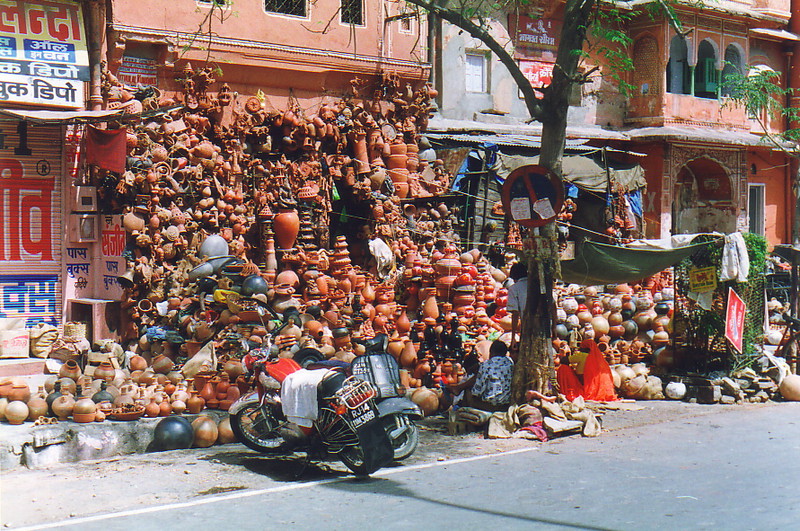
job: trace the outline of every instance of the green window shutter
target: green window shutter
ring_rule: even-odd
[[[716,67],[715,60],[712,58],[706,58],[703,65],[705,88],[705,92],[716,93],[718,88],[718,74]]]

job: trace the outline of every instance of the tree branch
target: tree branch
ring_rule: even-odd
[[[507,50],[494,39],[485,28],[474,23],[459,12],[445,8],[446,2],[436,3],[424,0],[406,0],[411,4],[415,5],[444,20],[464,30],[487,46],[507,69],[522,93],[530,116],[532,120],[540,120],[544,113],[541,98],[537,97],[535,90],[520,69],[516,61]]]

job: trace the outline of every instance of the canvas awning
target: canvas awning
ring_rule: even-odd
[[[644,169],[639,165],[610,165],[608,171],[591,157],[580,155],[565,155],[562,160],[562,171],[564,180],[573,184],[586,191],[600,193],[605,193],[609,190],[608,180],[610,176],[616,191],[629,192],[647,186]],[[503,180],[517,167],[530,164],[538,164],[539,156],[521,156],[500,154],[491,169]]]
[[[672,247],[654,245],[637,247],[613,245],[589,241],[576,243],[575,259],[561,261],[561,278],[564,282],[585,285],[595,285],[634,282],[657,273],[680,262],[708,244],[714,240],[696,244],[689,243]]]

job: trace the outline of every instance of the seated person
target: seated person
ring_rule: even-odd
[[[481,363],[476,374],[461,383],[448,387],[454,393],[466,392],[459,404],[487,411],[505,410],[510,403],[511,395],[511,383],[514,365],[513,361],[508,355],[508,346],[502,341],[496,340],[491,344],[489,359]]]

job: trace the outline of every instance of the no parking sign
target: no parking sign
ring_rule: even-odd
[[[726,313],[725,332],[725,336],[731,343],[736,350],[741,354],[743,346],[743,334],[746,310],[746,306],[744,302],[732,288],[729,288]]]

